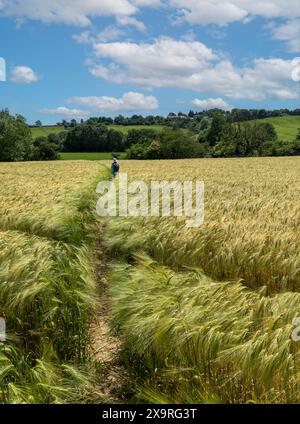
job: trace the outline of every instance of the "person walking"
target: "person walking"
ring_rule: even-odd
[[[117,175],[119,171],[120,167],[120,166],[116,158],[114,158],[111,166],[112,176],[115,178]]]

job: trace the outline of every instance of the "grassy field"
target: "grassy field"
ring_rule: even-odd
[[[129,362],[138,379],[140,389],[138,396],[140,400],[165,403],[213,402],[222,403],[300,403],[300,343],[291,340],[293,318],[300,316],[300,262],[298,229],[300,220],[299,197],[300,158],[256,158],[252,159],[215,159],[171,161],[128,161],[121,164],[131,180],[202,180],[206,185],[204,225],[197,229],[188,229],[181,218],[111,218],[105,242],[116,262],[112,264],[112,272],[110,288],[115,329],[120,334],[131,357]]]
[[[112,153],[60,153],[60,158],[65,161],[82,160],[98,161],[103,160],[110,160],[114,157]],[[117,153],[118,157],[122,158],[124,155],[124,153]]]
[[[269,122],[273,124],[278,134],[278,137],[282,140],[295,140],[297,133],[298,128],[300,128],[300,116],[283,116],[285,117],[269,118],[262,120],[258,120],[258,122]],[[46,126],[44,127],[31,128],[32,133],[34,137],[42,136],[46,136],[50,133],[57,133],[65,130],[63,127],[53,126]],[[123,134],[127,134],[129,130],[134,129],[146,129],[150,128],[156,131],[162,131],[164,127],[162,126],[123,126],[111,125],[110,128],[123,133]]]
[[[32,136],[35,138],[43,136],[46,137],[50,134],[52,133],[56,134],[65,130],[64,127],[58,126],[43,126],[41,127],[33,127],[31,128]]]
[[[41,127],[32,127],[31,130],[32,134],[34,138],[41,136],[46,136],[51,133],[58,133],[65,130],[64,127],[56,126],[45,126]],[[162,131],[163,127],[161,126],[150,126],[152,127],[144,126],[126,126],[110,125],[109,128],[122,132],[123,134],[127,134],[129,130],[136,129],[136,130],[143,129],[148,129],[150,128],[156,131]]]
[[[136,130],[151,129],[155,131],[161,132],[162,131],[164,127],[162,126],[145,126],[139,125],[141,126],[135,125],[137,126],[126,126],[110,125],[109,127],[114,130],[122,132],[123,134],[127,134],[130,130]]]
[[[300,116],[286,116],[282,117],[268,118],[263,120],[259,120],[256,122],[268,122],[274,125],[280,140],[288,140],[292,141],[296,139],[296,134],[297,136],[298,129],[300,129]]]
[[[92,162],[65,162],[0,164],[1,185],[0,196],[0,316],[5,318],[8,332],[6,343],[0,343],[0,403],[55,403],[80,401],[90,384],[87,372],[83,370],[87,363],[89,342],[87,329],[96,307],[96,288],[94,278],[93,246],[91,234],[94,230],[96,193],[95,188],[99,178],[106,178],[107,169]]]

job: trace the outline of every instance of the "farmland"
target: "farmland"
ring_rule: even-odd
[[[107,153],[103,152],[101,153],[60,153],[60,158],[65,161],[84,160],[98,161],[103,160],[111,160],[113,157],[113,153]],[[120,157],[124,156],[124,153],[117,153],[117,156]]]
[[[106,169],[90,162],[54,163],[34,163],[0,164],[1,185],[0,194],[0,266],[0,316],[5,318],[7,327],[7,343],[0,343],[1,356],[0,373],[0,403],[52,403],[79,400],[81,393],[89,387],[88,375],[75,366],[85,363],[88,356],[87,326],[95,309],[95,286],[91,253],[92,243],[90,228],[94,220],[94,188],[98,178],[105,176]]]
[[[61,126],[43,126],[39,127],[31,127],[31,131],[33,138],[42,137],[46,137],[50,134],[56,134],[60,132],[65,130],[65,128]]]
[[[115,130],[115,131],[119,131],[126,135],[130,130],[136,130],[151,129],[158,132],[162,131],[164,127],[163,126],[153,125],[150,126],[140,125],[125,126],[119,125],[110,125],[109,128]]]
[[[41,127],[32,127],[31,129],[32,135],[34,138],[42,136],[47,136],[52,133],[56,134],[60,132],[65,130],[65,128],[61,126],[43,126]],[[113,125],[109,125],[109,128],[114,130],[117,131],[121,132],[126,135],[130,130],[138,130],[150,128],[156,131],[162,131],[163,127],[164,126],[151,126],[135,125],[131,126]]]
[[[295,140],[298,130],[300,127],[300,117],[298,116],[286,116],[282,117],[279,117],[269,118],[262,120],[256,121],[259,122],[268,122],[274,125],[276,131],[279,139],[282,140],[291,140],[289,141]]]
[[[111,297],[115,327],[119,332],[132,356],[133,371],[140,377],[139,399],[155,402],[181,402],[254,403],[300,402],[299,357],[300,345],[291,339],[293,318],[300,316],[300,267],[298,229],[300,220],[299,195],[300,158],[233,159],[133,162],[125,162],[121,165],[131,179],[156,180],[192,180],[203,180],[206,186],[205,223],[198,229],[187,229],[180,218],[124,218],[110,219],[106,243],[118,263],[112,265]]]
[[[274,125],[277,133],[280,140],[295,140],[297,133],[298,128],[300,128],[300,116],[284,116],[282,117],[275,117],[271,118],[261,119],[255,122],[268,122]],[[46,136],[51,133],[58,133],[65,130],[62,126],[43,126],[41,127],[32,127],[31,130],[33,137]],[[119,131],[126,135],[129,131],[133,129],[137,130],[150,128],[158,132],[163,130],[164,126],[147,126],[143,125],[135,126],[109,125],[109,128],[114,130]]]
[[[205,182],[205,223],[199,228],[186,228],[184,218],[137,218],[124,217],[106,218],[106,227],[96,231],[95,210],[95,185],[99,180],[108,178],[108,162],[80,161],[0,164],[1,185],[0,194],[0,315],[6,318],[9,342],[0,345],[2,358],[0,368],[1,403],[60,403],[85,401],[95,389],[85,367],[89,360],[89,323],[99,308],[94,268],[95,238],[103,243],[106,250],[109,314],[112,326],[124,347],[125,363],[132,378],[133,401],[159,403],[300,403],[299,362],[300,344],[291,338],[294,318],[300,316],[300,265],[298,228],[300,220],[299,194],[300,158],[290,158],[205,159],[166,161],[121,161],[121,170],[128,173],[129,180],[143,180],[149,183],[154,180],[200,180]]]

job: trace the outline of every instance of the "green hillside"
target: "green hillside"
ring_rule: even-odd
[[[102,153],[61,153],[59,157],[63,160],[72,160],[70,161],[77,160],[90,160],[95,161],[106,160],[110,160],[113,158],[113,154],[104,152]],[[124,158],[124,153],[119,153],[116,155],[120,158]]]
[[[300,116],[284,116],[282,117],[268,118],[261,120],[256,121],[259,122],[268,122],[274,125],[280,140],[295,140],[297,133],[299,127],[300,129]],[[58,133],[65,130],[63,127],[55,126],[45,126],[41,127],[35,127],[31,128],[32,133],[34,138],[41,136],[46,136],[51,133]],[[127,134],[129,130],[136,129],[136,130],[143,129],[153,129],[157,131],[162,131],[164,127],[162,126],[124,126],[110,125],[109,127],[114,130],[122,132],[123,134]]]
[[[154,126],[156,125],[150,126],[140,125],[132,126],[110,125],[109,127],[114,130],[122,132],[123,134],[127,134],[130,130],[136,130],[151,129],[159,132],[163,130],[164,127],[162,126]]]
[[[257,122],[268,122],[274,125],[278,135],[279,140],[294,140],[296,139],[297,131],[300,127],[300,116],[284,116],[282,117],[277,117],[260,120]]]
[[[65,130],[64,127],[56,126],[45,126],[41,127],[33,127],[31,128],[32,134],[34,138],[42,136],[46,136],[51,133],[58,133]],[[123,134],[127,134],[130,130],[134,129],[138,130],[143,129],[152,129],[158,131],[162,131],[163,127],[164,126],[126,126],[110,125],[109,128],[122,132]]]
[[[32,135],[34,138],[42,136],[47,136],[51,133],[57,133],[61,132],[65,130],[64,127],[56,126],[43,126],[41,127],[32,127],[31,129]]]

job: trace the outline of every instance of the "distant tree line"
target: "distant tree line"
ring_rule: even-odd
[[[239,157],[262,156],[287,156],[300,155],[300,131],[294,141],[279,140],[275,128],[271,123],[254,121],[255,122],[228,122],[222,114],[216,111],[211,119],[205,119],[201,121],[200,131],[198,135],[198,142],[202,145],[205,152],[205,156],[210,157]]]
[[[175,128],[163,131],[162,133],[151,134],[149,130],[133,130],[129,132],[125,143],[127,150],[127,158],[132,159],[170,159],[200,157],[247,157],[270,156],[287,156],[300,155],[300,129],[295,140],[291,141],[279,140],[275,129],[273,125],[267,122],[229,122],[224,115],[216,110],[211,117],[206,116],[201,120],[197,136],[192,132]]]
[[[90,118],[86,121],[81,119],[80,122],[73,119],[69,122],[65,120],[57,123],[57,125],[67,128],[72,128],[85,122],[86,124],[97,123],[106,125],[129,126],[166,126],[186,128],[190,127],[191,130],[196,127],[197,129],[197,124],[205,117],[211,118],[216,112],[223,115],[227,122],[240,122],[254,120],[264,119],[272,117],[279,117],[288,115],[293,116],[300,116],[300,109],[291,110],[287,109],[266,110],[264,109],[239,109],[235,108],[230,111],[225,111],[218,109],[213,109],[199,112],[191,110],[187,114],[180,112],[178,113],[170,112],[167,117],[150,115],[145,117],[136,114],[130,117],[125,117],[121,115],[114,118],[106,117],[96,117]],[[39,126],[40,121],[37,121],[36,125]]]
[[[27,161],[54,160],[59,158],[59,152],[61,149],[64,142],[62,134],[58,135],[51,134],[47,137],[39,137],[34,140],[32,137],[31,129],[27,124],[25,118],[20,115],[11,115],[7,109],[0,111],[0,161],[5,162]]]
[[[246,115],[240,111],[231,114],[215,109],[205,113],[201,117],[194,118],[191,125],[186,128],[177,124],[182,120],[175,120],[171,126],[164,125],[161,132],[150,126],[140,129],[131,129],[125,134],[109,127],[109,118],[92,118],[84,122],[74,124],[66,131],[62,126],[62,131],[56,134],[52,133],[45,137],[38,137],[33,139],[31,131],[24,118],[19,115],[12,116],[7,109],[0,112],[0,161],[47,160],[58,160],[60,152],[126,152],[127,159],[172,159],[206,157],[236,157],[300,155],[300,131],[294,141],[279,140],[273,125],[267,122],[262,122],[244,119]],[[37,121],[38,127],[42,124]]]
[[[146,130],[133,130],[128,133],[126,145],[127,144],[128,149],[126,151],[126,155],[127,159],[172,159],[195,158],[204,156],[200,143],[193,137],[185,131],[176,129],[169,129],[167,128],[159,133],[151,134],[144,131]]]
[[[63,152],[120,152],[125,150],[124,137],[122,133],[111,129],[102,123],[92,120],[76,126],[67,132],[62,148]]]

